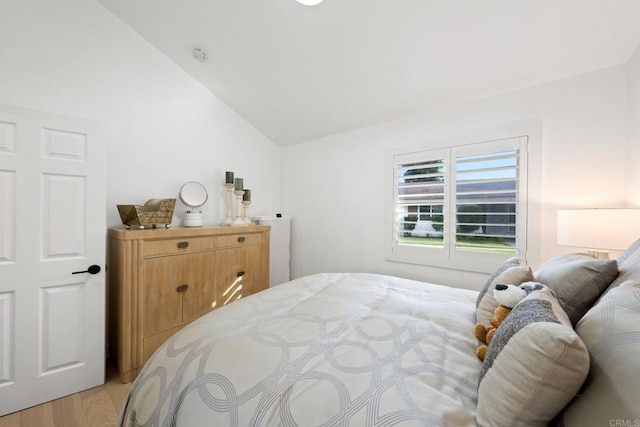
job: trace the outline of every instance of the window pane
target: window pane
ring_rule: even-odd
[[[496,152],[456,157],[456,250],[492,253],[516,254],[518,187],[518,150]]]
[[[420,162],[401,164],[397,165],[397,190],[396,211],[397,233],[398,243],[402,245],[417,245],[444,248],[444,221],[443,214],[445,199],[444,189],[445,164],[444,159],[434,159]]]

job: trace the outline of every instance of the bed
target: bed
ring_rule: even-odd
[[[639,375],[638,366],[620,355],[627,351],[640,350],[640,283],[633,281],[640,263],[640,251],[637,246],[622,259],[631,269],[612,261],[582,258],[583,254],[557,257],[535,272],[511,259],[489,277],[480,292],[374,274],[328,273],[303,277],[264,291],[207,314],[181,330],[156,351],[136,379],[120,415],[120,426],[372,426],[411,425],[437,426],[542,425],[585,425],[596,416],[617,420],[640,421],[640,415],[633,398],[614,400],[615,415],[575,408],[590,407],[591,399],[604,406],[600,394],[611,393],[611,381],[599,381],[610,362],[626,371],[621,376]],[[474,325],[492,312],[492,288],[498,283],[520,283],[535,280],[550,282],[548,289],[530,294],[508,317],[514,324],[499,328],[483,363],[474,354],[479,343],[473,334]],[[619,348],[602,359],[604,341],[616,328],[603,332],[598,315],[608,319],[614,305],[624,306],[622,352]],[[637,396],[638,387],[627,380],[615,386]],[[577,333],[585,322],[584,338]]]

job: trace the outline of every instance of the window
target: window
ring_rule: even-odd
[[[481,271],[487,271],[512,256],[526,257],[527,217],[527,135],[511,138],[430,150],[397,153],[393,154],[394,199],[392,247],[388,258],[393,260]]]

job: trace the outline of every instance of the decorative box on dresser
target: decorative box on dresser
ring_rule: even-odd
[[[109,229],[109,338],[111,359],[115,362],[122,381],[128,382],[134,379],[144,364],[158,347],[172,335],[191,321],[212,310],[267,288],[269,280],[269,226],[250,226],[242,227],[215,227],[136,230],[123,228]]]

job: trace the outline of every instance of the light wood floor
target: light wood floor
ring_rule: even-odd
[[[121,408],[132,383],[122,384],[113,367],[107,362],[106,371],[106,383],[103,385],[18,412],[0,417],[0,427],[97,427],[106,426],[111,427],[115,426]]]

